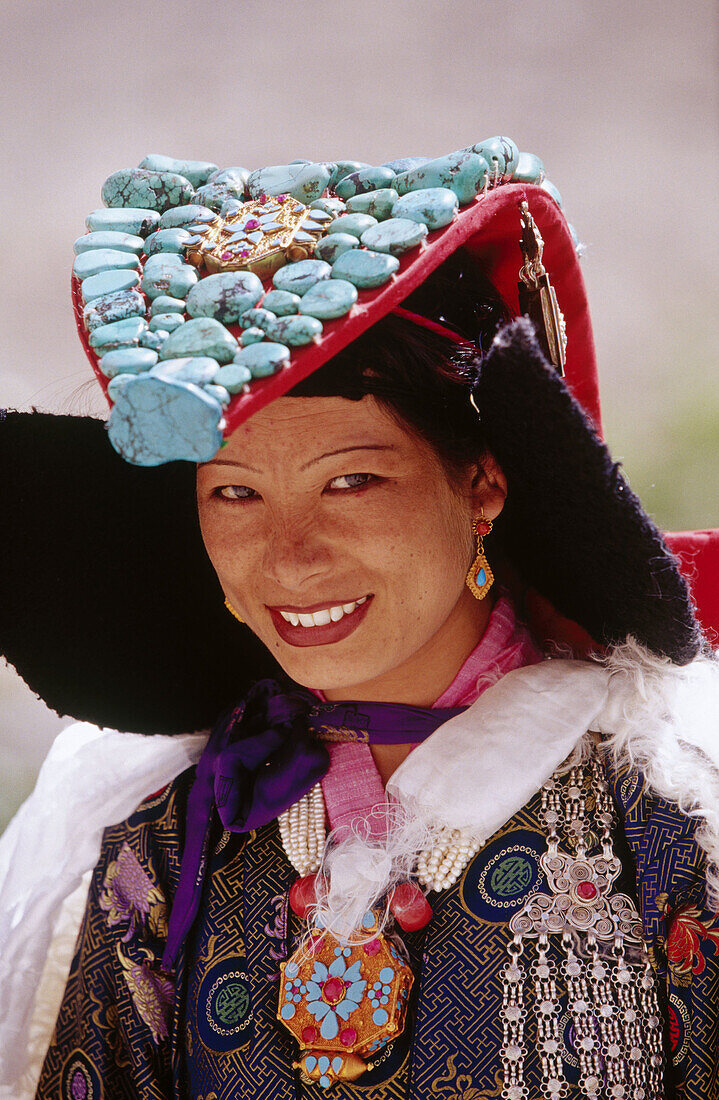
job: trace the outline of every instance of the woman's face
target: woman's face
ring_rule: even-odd
[[[434,701],[438,668],[448,683],[483,631],[490,608],[475,601],[463,582],[474,554],[471,525],[482,504],[489,519],[501,510],[505,492],[502,476],[491,463],[469,469],[459,485],[452,485],[431,446],[398,423],[370,396],[356,402],[337,397],[281,398],[259,412],[236,431],[216,458],[197,469],[199,515],[205,546],[228,600],[295,682],[326,692],[330,698],[393,698],[399,701]]]

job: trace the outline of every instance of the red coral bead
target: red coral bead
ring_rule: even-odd
[[[395,887],[390,898],[390,910],[397,922],[404,931],[415,931],[427,926],[433,915],[433,911],[417,883],[411,882],[405,882]]]
[[[316,873],[297,878],[289,890],[289,903],[292,910],[300,919],[305,919],[310,909],[316,905]]]

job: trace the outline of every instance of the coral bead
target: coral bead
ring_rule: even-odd
[[[397,922],[404,931],[416,931],[426,926],[432,918],[433,912],[426,898],[417,884],[413,882],[405,882],[395,887],[390,898],[390,910]]]
[[[316,873],[297,878],[289,890],[289,903],[292,910],[300,919],[305,919],[309,911],[316,903]]]

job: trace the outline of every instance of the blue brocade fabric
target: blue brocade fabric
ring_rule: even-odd
[[[276,1020],[279,966],[299,933],[299,923],[288,910],[287,892],[296,875],[283,853],[275,821],[248,835],[215,830],[199,917],[184,946],[173,981],[159,968],[167,930],[167,906],[177,888],[187,800],[194,774],[193,769],[141,805],[129,819],[106,833],[62,1007],[37,1094],[43,1100],[96,1100],[100,1097],[199,1100],[294,1100],[299,1097],[380,1100],[483,1100],[502,1095],[501,967],[505,961],[509,919],[544,882],[538,859],[545,846],[537,795],[475,856],[457,886],[430,898],[435,914],[426,930],[405,936],[418,981],[406,1034],[384,1050],[377,1067],[353,1084],[339,1084],[329,1095],[318,1085],[302,1085],[292,1064],[298,1054],[294,1042]],[[670,1062],[665,1095],[680,1100],[719,1100],[719,919],[704,908],[704,866],[693,837],[694,823],[671,805],[646,795],[639,774],[608,774],[625,834],[614,839],[624,870],[619,888],[638,898],[652,961],[659,976]],[[580,1096],[570,1020],[563,1000],[568,1098]],[[529,1096],[540,1096],[535,1024],[530,1013],[527,1023]]]

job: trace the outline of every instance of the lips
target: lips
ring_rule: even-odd
[[[315,615],[324,610],[329,611],[330,607],[327,603],[315,605],[311,608],[273,607],[268,608],[274,625],[281,639],[291,645],[301,647],[332,644],[342,640],[354,632],[366,616],[373,599],[371,594],[363,598],[365,602],[352,601],[356,606],[350,613],[344,612],[339,621],[331,621],[322,625],[305,626],[288,621],[283,614],[299,619],[300,614],[305,619],[310,615]],[[349,607],[349,604],[343,605],[337,607]]]

